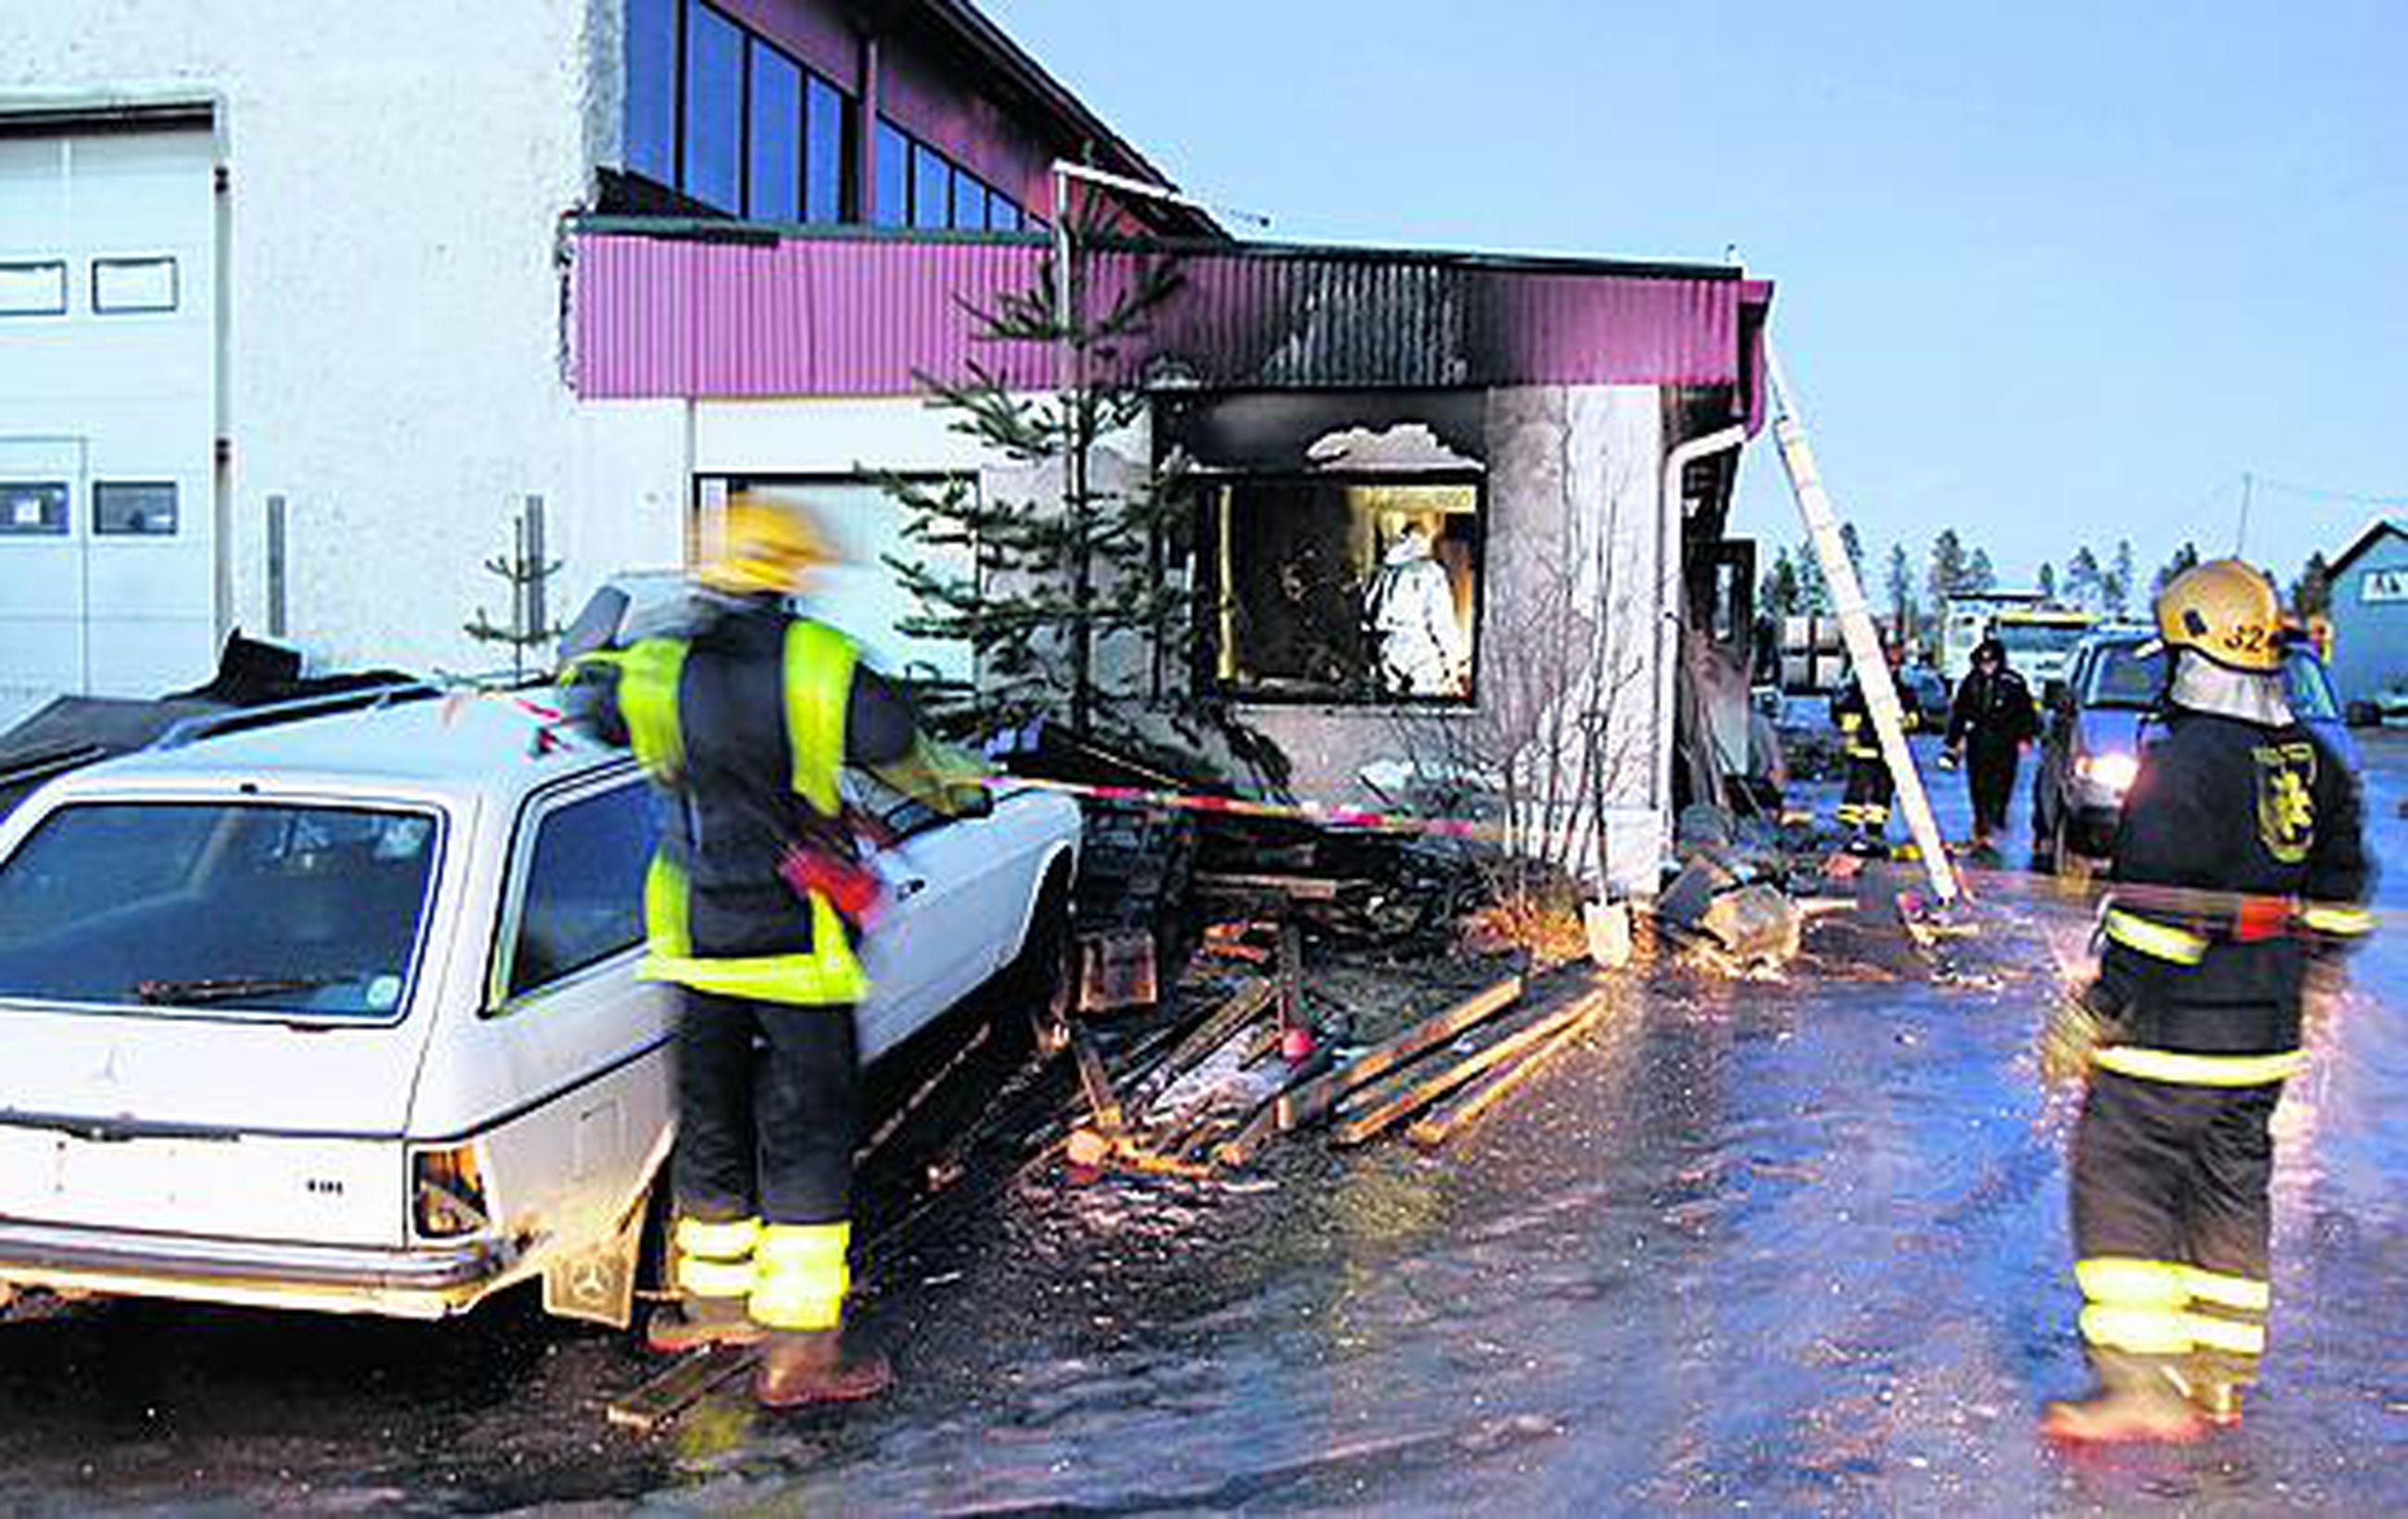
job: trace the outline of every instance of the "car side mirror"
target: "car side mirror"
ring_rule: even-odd
[[[2042,702],[2051,711],[2070,714],[2073,706],[2070,686],[2062,680],[2050,680],[2043,684]]]

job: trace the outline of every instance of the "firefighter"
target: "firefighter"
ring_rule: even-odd
[[[1973,846],[1978,850],[1992,850],[1997,836],[2005,831],[2008,808],[2019,769],[2023,747],[2038,734],[2038,712],[2028,684],[2008,664],[2005,645],[1990,637],[1974,649],[1970,674],[1959,683],[1951,709],[1944,743],[1950,765],[1965,762],[1973,817]]]
[[[2088,1077],[2072,1144],[2071,1206],[2082,1332],[2100,1383],[2088,1397],[2048,1405],[2043,1426],[2058,1438],[2102,1440],[2188,1438],[2205,1422],[2233,1422],[2264,1349],[2270,1299],[2270,1122],[2286,1080],[2300,1068],[2302,981],[2308,960],[2372,929],[2357,783],[2341,760],[2294,717],[2286,700],[2277,593],[2266,577],[2237,560],[2221,560],[2186,570],[2159,593],[2155,616],[2170,666],[2161,723],[2125,806],[2113,857],[2098,979],[2053,1017],[2042,1056],[2053,1077]]]
[[[1850,849],[1858,854],[1882,855],[1887,853],[1886,839],[1895,785],[1863,688],[1861,677],[1852,672],[1849,681],[1832,704],[1832,715],[1840,732],[1846,767],[1846,788],[1835,816],[1851,836]]]
[[[608,740],[628,744],[663,795],[667,821],[645,888],[648,951],[638,974],[680,986],[673,1250],[677,1302],[647,1325],[648,1342],[666,1353],[718,1342],[762,1345],[753,1395],[771,1409],[875,1397],[892,1381],[885,1356],[847,1347],[842,1333],[859,1096],[854,1009],[867,988],[856,947],[876,894],[838,784],[840,767],[855,763],[946,812],[961,810],[980,793],[974,772],[922,737],[905,697],[867,667],[843,634],[790,612],[785,598],[834,555],[807,509],[739,493],[727,506],[723,540],[703,567],[682,627],[574,660],[568,677],[573,709]]]

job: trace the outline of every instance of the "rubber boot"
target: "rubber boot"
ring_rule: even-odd
[[[717,1297],[686,1296],[655,1310],[647,1321],[645,1335],[647,1348],[660,1354],[678,1354],[716,1345],[746,1346],[759,1342],[767,1331],[750,1318],[746,1297]]]
[[[2195,1439],[2203,1431],[2203,1415],[2186,1397],[2186,1383],[2178,1364],[2166,1358],[2093,1348],[2092,1356],[2100,1385],[2088,1397],[2052,1402],[2043,1409],[2042,1432],[2052,1439],[2082,1442],[2180,1441]]]
[[[879,1351],[847,1353],[840,1330],[772,1332],[767,1339],[753,1383],[753,1397],[761,1406],[773,1411],[865,1400],[878,1397],[890,1387],[894,1377],[888,1358]]]
[[[2211,1424],[2223,1428],[2241,1423],[2243,1393],[2256,1380],[2254,1360],[2223,1353],[2205,1351],[2196,1353],[2183,1371],[2188,1401]]]

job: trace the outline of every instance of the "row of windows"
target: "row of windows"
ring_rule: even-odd
[[[1043,225],[1008,195],[882,117],[878,122],[876,222],[881,226],[973,231],[1016,231]]]
[[[92,531],[98,536],[166,537],[178,532],[178,488],[170,481],[100,481],[91,487]],[[0,537],[68,537],[71,520],[69,485],[59,481],[0,481]]]
[[[95,314],[134,314],[175,311],[179,303],[178,266],[174,257],[95,258],[89,264],[89,308]],[[58,316],[69,313],[70,266],[64,259],[0,263],[0,317]]]
[[[838,87],[701,0],[629,0],[624,166],[716,209],[759,221],[834,222],[847,220],[852,103]]]

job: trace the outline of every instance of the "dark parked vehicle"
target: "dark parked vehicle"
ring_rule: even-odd
[[[2094,636],[2078,651],[2065,683],[2051,682],[2042,696],[2045,714],[2034,781],[2033,835],[2037,858],[2060,869],[2110,853],[2124,797],[2137,777],[2150,713],[2165,682],[2165,653],[2143,653],[2153,636],[2144,629]],[[2293,711],[2356,770],[2362,765],[2324,665],[2311,650],[2297,646],[2285,654],[2286,684]]]

